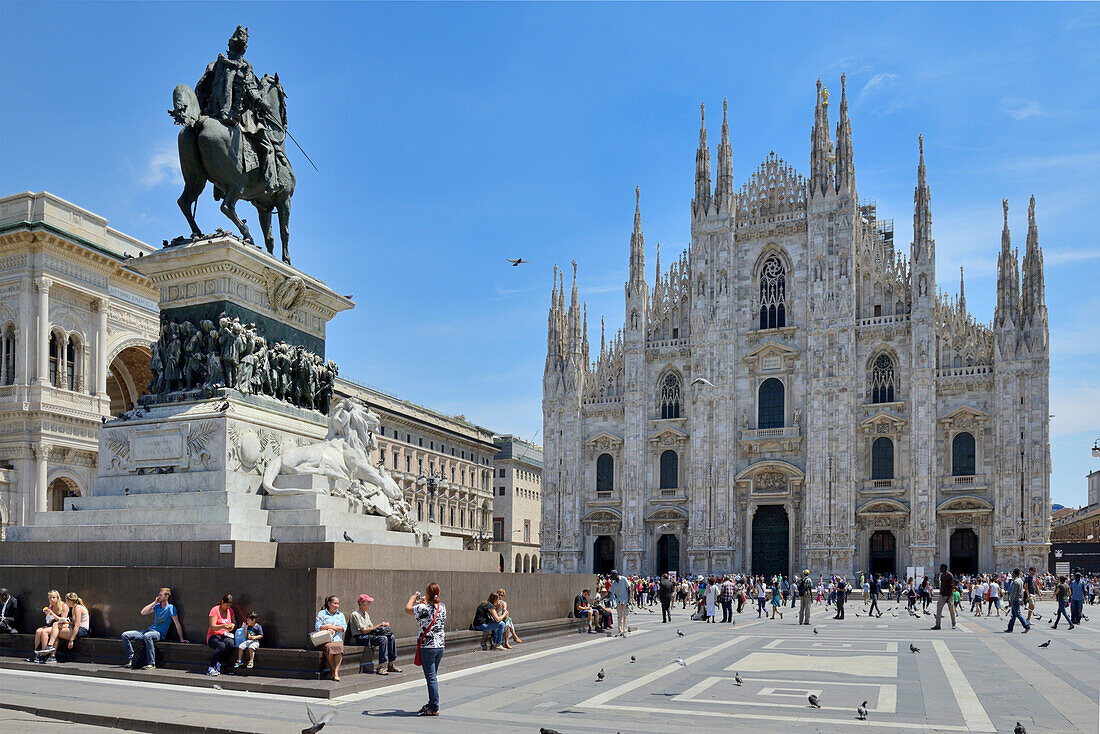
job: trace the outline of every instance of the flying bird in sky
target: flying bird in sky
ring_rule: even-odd
[[[510,259],[506,258],[507,262],[511,263],[512,266],[515,267],[521,264],[530,264],[530,261],[527,261],[522,258]]]

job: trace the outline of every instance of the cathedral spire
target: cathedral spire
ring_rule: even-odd
[[[840,105],[840,114],[837,126],[836,153],[836,189],[838,193],[846,193],[853,197],[855,193],[855,180],[851,128],[846,97],[846,76],[842,74],[842,97]]]
[[[732,210],[733,187],[732,154],[729,136],[729,129],[727,116],[728,106],[728,100],[723,100],[723,116],[720,145],[717,152],[718,164],[715,198],[719,210],[729,214]]]
[[[634,223],[630,249],[630,281],[627,289],[632,290],[645,281],[644,269],[645,261],[645,252],[644,237],[641,227],[640,204],[640,188],[636,186],[636,207],[634,215]]]
[[[558,294],[558,279],[559,271],[555,263],[551,301],[548,317],[548,334],[547,353],[548,367],[551,360],[560,360],[563,356],[560,349],[561,334],[559,330],[560,320]]]
[[[922,258],[934,257],[934,241],[931,236],[932,220],[930,208],[930,192],[926,179],[926,173],[923,149],[923,134],[919,138],[919,160],[917,177],[918,179],[914,194],[914,229],[912,255],[912,262],[915,263]]]
[[[1022,272],[1023,285],[1022,290],[1022,302],[1024,319],[1033,318],[1041,314],[1045,314],[1045,278],[1043,270],[1043,255],[1038,240],[1038,234],[1035,213],[1035,198],[1031,195],[1028,212],[1028,230]]]
[[[606,351],[605,328],[605,322],[604,317],[601,316],[601,340],[600,359],[601,361],[606,358],[607,350]]]
[[[660,243],[658,242],[656,246],[656,254],[655,277],[655,286],[659,284],[661,277],[660,252]]]
[[[1002,202],[1003,212],[1002,246],[998,259],[998,272],[997,303],[994,319],[995,327],[1018,326],[1020,306],[1018,255],[1011,249],[1011,237],[1008,222],[1008,200],[1004,198]]]
[[[699,135],[699,145],[696,157],[695,196],[693,203],[693,212],[697,216],[706,214],[710,210],[711,170],[710,153],[707,141],[705,118],[705,107],[702,103],[700,107],[701,115],[701,125]]]
[[[960,266],[960,280],[959,303],[959,309],[960,313],[965,314],[966,312],[966,307],[965,290],[963,266]]]
[[[830,135],[828,112],[828,89],[822,86],[822,82],[818,78],[817,85],[817,100],[815,110],[815,121],[811,137],[811,172],[810,191],[811,197],[818,194],[823,195],[832,187],[832,169],[833,145]]]

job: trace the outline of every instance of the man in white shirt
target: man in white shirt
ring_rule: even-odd
[[[629,630],[627,622],[628,612],[628,606],[630,598],[630,586],[626,579],[620,576],[616,570],[612,570],[611,575],[611,581],[609,591],[612,600],[616,605],[616,616],[618,623],[618,634],[625,637]]]

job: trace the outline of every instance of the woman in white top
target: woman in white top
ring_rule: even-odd
[[[718,586],[714,579],[710,577],[705,593],[706,615],[705,622],[716,622],[716,603],[718,591]]]
[[[989,588],[980,575],[972,586],[972,603],[971,610],[976,617],[981,617],[986,592]]]
[[[997,616],[1001,617],[1001,611],[999,602],[1000,592],[1000,587],[996,580],[996,577],[991,577],[989,585],[989,600],[986,614],[988,617],[994,606],[997,610]]]
[[[49,658],[43,658],[42,655],[51,655],[55,649],[50,642],[51,636],[55,635],[55,627],[68,616],[68,609],[57,590],[50,590],[48,594],[48,603],[42,610],[45,616],[45,625],[37,629],[35,635],[35,651],[33,656],[27,660],[31,662],[44,662]]]
[[[82,599],[74,592],[69,592],[66,596],[67,615],[53,626],[48,646],[51,651],[46,662],[54,662],[56,653],[55,646],[59,639],[67,641],[67,648],[71,650],[76,640],[86,636],[89,631],[90,623],[88,610]]]

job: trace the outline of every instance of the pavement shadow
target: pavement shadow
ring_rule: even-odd
[[[379,709],[377,710],[366,710],[362,711],[362,715],[374,717],[419,717],[419,711],[413,711],[393,709]]]

